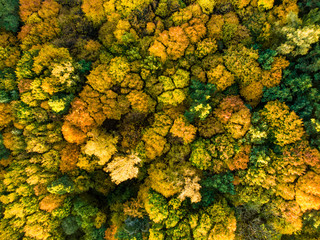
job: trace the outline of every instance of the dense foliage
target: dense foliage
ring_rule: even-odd
[[[312,0],[0,0],[0,240],[117,240],[249,240],[254,239],[269,240],[318,240],[320,235],[320,24],[319,0]]]

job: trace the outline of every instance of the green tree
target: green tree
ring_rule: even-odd
[[[54,181],[50,184],[48,185],[47,190],[51,193],[62,195],[68,193],[72,193],[74,190],[74,184],[71,180],[67,175],[64,176]]]
[[[192,100],[190,108],[188,111],[186,111],[185,115],[190,122],[193,122],[195,118],[199,118],[200,120],[204,120],[210,113],[212,109],[210,103],[211,98],[214,93],[216,89],[215,85],[209,83],[205,84],[197,80],[193,79],[192,78],[191,83],[191,84],[189,88],[189,93]]]
[[[19,1],[17,0],[8,0],[10,1],[1,0],[0,3],[0,28],[4,28],[9,31],[17,32],[19,25],[19,17],[18,13],[19,5]]]

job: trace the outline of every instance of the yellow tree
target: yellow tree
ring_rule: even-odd
[[[105,171],[110,173],[110,174],[112,181],[118,184],[127,180],[137,177],[139,172],[139,167],[137,166],[141,161],[141,160],[136,154],[132,153],[132,154],[125,156],[118,156],[114,157],[112,161],[108,164],[106,168],[104,168]]]
[[[268,102],[265,106],[261,111],[261,115],[263,120],[268,124],[269,128],[268,132],[270,137],[274,139],[275,143],[281,146],[288,144],[293,143],[301,139],[305,132],[302,119],[299,118],[294,111],[290,111],[289,107],[284,103],[277,101]]]

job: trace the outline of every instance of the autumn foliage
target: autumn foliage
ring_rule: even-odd
[[[58,0],[0,0],[0,240],[7,240],[148,240],[241,240],[268,239],[318,240],[320,235],[320,26],[320,3],[315,0]]]

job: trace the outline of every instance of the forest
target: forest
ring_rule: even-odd
[[[320,0],[0,0],[0,240],[320,240]]]

